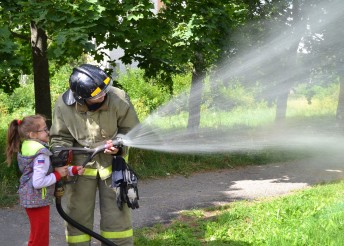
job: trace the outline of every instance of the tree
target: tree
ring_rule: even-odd
[[[36,113],[41,113],[50,117],[52,113],[51,110],[51,98],[50,93],[49,72],[48,74],[49,69],[47,53],[47,36],[44,30],[40,28],[38,28],[35,22],[32,20],[30,25],[31,31],[31,45],[32,53],[33,69],[35,89],[35,97]],[[46,104],[41,104],[40,101],[47,102]]]
[[[241,71],[233,74],[238,77],[246,84],[251,85],[259,80],[263,93],[262,97],[276,105],[276,122],[282,121],[286,118],[287,104],[290,91],[298,84],[310,81],[315,81],[315,77],[325,73],[331,76],[331,82],[334,81],[333,75],[341,71],[335,64],[340,64],[341,55],[339,42],[340,36],[344,36],[338,28],[338,24],[342,22],[339,17],[340,10],[343,10],[343,5],[341,1],[325,0],[314,1],[296,0],[285,1],[277,0],[272,0],[256,5],[252,4],[250,8],[253,22],[250,22],[243,27],[240,40],[244,40],[236,51],[238,54],[232,63],[245,63],[246,69],[250,72],[245,74]],[[248,50],[253,47],[249,55],[240,55],[240,51]],[[245,62],[253,57],[258,57],[250,63]],[[299,49],[302,43],[303,48]],[[312,98],[308,96],[308,101]]]
[[[6,92],[11,93],[19,84],[19,75],[24,74],[34,74],[34,80],[36,104],[36,113],[41,113],[51,119],[51,109],[49,79],[50,73],[55,71],[49,71],[49,62],[53,61],[57,64],[63,64],[84,54],[88,54],[98,61],[104,60],[104,48],[115,48],[126,42],[134,42],[138,38],[134,32],[130,32],[129,26],[135,27],[135,23],[130,22],[142,14],[150,12],[153,6],[148,0],[130,1],[121,1],[117,2],[88,0],[80,1],[14,1],[6,0],[0,2],[0,21],[1,25],[0,44],[0,54],[4,60],[0,67],[1,88]],[[130,26],[122,25],[124,19],[128,20]],[[110,33],[117,39],[108,39]],[[136,16],[130,12],[135,12]]]
[[[184,72],[191,69],[193,75],[190,92],[189,111],[189,128],[198,127],[200,122],[200,108],[203,79],[209,71],[221,58],[223,52],[227,50],[227,42],[231,32],[245,22],[248,5],[240,1],[234,0],[224,4],[221,0],[203,1],[163,1],[165,7],[156,16],[152,11],[152,3],[148,0],[119,1],[116,5],[111,1],[101,1],[89,0],[76,3],[72,1],[47,1],[15,2],[7,1],[1,2],[2,23],[4,27],[3,44],[14,44],[8,49],[0,49],[8,56],[7,63],[0,68],[10,71],[12,76],[6,88],[9,92],[18,85],[18,74],[23,73],[30,73],[30,68],[34,67],[33,71],[35,80],[36,106],[36,111],[50,116],[50,99],[39,94],[49,94],[49,80],[48,61],[53,61],[58,64],[63,64],[70,58],[78,57],[82,54],[87,53],[94,57],[95,61],[102,61],[106,55],[105,49],[124,48],[125,54],[120,59],[125,63],[130,63],[135,60],[148,77],[159,77],[172,93],[172,82],[171,77],[175,74]],[[18,37],[28,40],[31,35],[32,55],[36,55],[35,59],[29,59],[28,53],[19,57],[19,50],[26,51],[29,45],[24,41],[18,41]],[[116,61],[109,61],[113,66]],[[259,3],[256,0],[248,2]]]
[[[341,68],[343,52],[341,48],[341,41],[343,37],[343,32],[337,28],[344,21],[341,12],[344,8],[343,2],[336,0],[322,0],[312,1],[298,0],[286,1],[282,4],[278,1],[271,1],[271,5],[274,6],[272,16],[277,14],[277,17],[271,19],[272,23],[276,22],[281,24],[278,27],[285,32],[281,36],[285,40],[290,40],[280,54],[279,57],[273,57],[272,61],[268,61],[262,70],[273,75],[272,77],[278,82],[273,89],[278,91],[276,99],[276,121],[284,120],[286,116],[288,95],[292,88],[299,83],[303,83],[307,81],[320,81],[325,84],[333,83],[335,76],[341,76]],[[343,95],[340,94],[337,112],[337,118],[341,119],[340,115],[344,107],[340,102],[344,102]],[[269,64],[280,63],[281,70],[269,71]],[[281,78],[282,70],[290,72],[286,78]],[[274,81],[266,81],[266,83],[274,83]],[[311,95],[307,99],[311,102]],[[300,50],[300,44],[304,47]],[[339,91],[343,94],[344,89]]]
[[[313,63],[313,75],[315,83],[326,86],[338,79],[340,88],[339,93],[338,104],[336,114],[337,123],[343,127],[344,125],[344,80],[343,59],[344,53],[342,41],[344,38],[344,30],[337,27],[344,24],[344,19],[342,12],[344,9],[344,2],[337,0],[325,0],[319,1],[309,4],[308,8],[312,8],[318,11],[309,17],[311,23],[318,22],[325,23],[324,25],[317,28],[311,27],[312,33],[311,31],[308,37],[308,47],[311,53],[307,62]],[[328,78],[325,81],[324,78]]]
[[[189,102],[189,113],[188,128],[198,128],[200,123],[200,110],[203,86],[203,81],[206,75],[220,59],[222,53],[227,46],[227,41],[231,31],[244,22],[247,5],[240,1],[229,1],[224,4],[223,1],[216,0],[206,1],[169,1],[164,1],[165,8],[157,15],[159,19],[167,21],[171,33],[165,33],[169,36],[164,36],[163,40],[165,40],[168,46],[167,55],[168,59],[175,65],[177,71],[182,71],[182,68],[190,67],[192,74]]]
[[[81,5],[73,11],[73,6],[68,4],[63,1],[32,1],[28,2],[8,1],[1,1],[0,5],[1,19],[3,30],[1,37],[1,54],[5,56],[5,62],[1,66],[1,70],[6,71],[0,75],[2,83],[2,88],[9,93],[19,86],[19,76],[22,74],[33,74],[35,91],[36,113],[40,113],[45,115],[51,120],[51,107],[49,77],[49,66],[48,59],[56,61],[58,63],[63,63],[70,57],[76,57],[80,56],[90,43],[87,39],[87,35],[83,35],[80,20],[86,26],[85,19],[77,15],[86,9]],[[65,31],[67,20],[74,21],[74,29]],[[80,34],[72,33],[80,29]]]
[[[243,46],[231,37],[232,33],[250,20],[257,20],[254,35],[245,34],[249,43],[255,43],[263,38],[270,28],[262,29],[264,22],[270,20],[282,26],[289,26],[290,31],[285,33],[286,39],[293,35],[296,44],[302,35],[294,30],[299,20],[307,18],[302,11],[308,6],[304,0],[292,0],[288,1],[278,0],[262,2],[258,0],[232,0],[225,3],[219,0],[203,1],[175,1],[163,0],[164,8],[156,14],[152,10],[154,5],[148,0],[113,1],[101,0],[59,1],[4,1],[0,2],[1,23],[0,42],[0,52],[4,62],[0,66],[1,89],[9,93],[20,84],[18,78],[20,74],[34,74],[36,102],[36,112],[46,114],[50,119],[51,111],[49,85],[49,75],[55,71],[49,70],[49,62],[63,64],[84,54],[90,55],[98,62],[103,61],[107,55],[106,51],[121,47],[126,53],[119,59],[125,63],[138,62],[138,67],[143,69],[147,77],[155,77],[172,92],[172,75],[188,71],[192,71],[189,105],[189,128],[198,128],[200,121],[200,106],[202,98],[203,78],[222,60],[226,60],[236,55]],[[284,96],[280,97],[277,115],[281,118],[285,117],[287,96],[293,83],[285,83]],[[288,70],[292,65],[295,72],[298,64],[275,57],[269,61],[278,62]],[[269,66],[263,67],[258,63],[262,71],[269,72]],[[299,72],[290,82],[301,79]],[[109,59],[110,64],[114,66],[117,61]],[[285,51],[296,50],[295,45]]]
[[[302,22],[300,14],[300,7],[299,0],[272,0],[259,5],[257,8],[251,8],[258,17],[252,17],[253,21],[244,29],[259,30],[252,33],[245,34],[246,39],[251,41],[247,44],[247,48],[251,46],[255,48],[254,55],[261,58],[256,63],[252,64],[249,75],[243,75],[245,80],[252,80],[248,84],[256,83],[258,79],[262,85],[265,99],[270,103],[274,102],[276,106],[276,113],[275,120],[279,122],[284,120],[286,116],[288,96],[291,89],[295,84],[297,80],[302,80],[301,72],[298,67],[298,56],[297,51],[299,43],[306,29],[306,25]],[[284,71],[290,71],[287,77]]]

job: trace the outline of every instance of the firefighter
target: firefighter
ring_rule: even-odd
[[[58,147],[85,147],[92,148],[97,147],[115,138],[117,134],[126,134],[140,122],[126,92],[118,88],[112,86],[112,79],[99,67],[89,64],[84,64],[74,68],[69,80],[69,89],[59,97],[54,107],[52,126],[50,132],[51,148]],[[66,184],[65,191],[66,211],[67,215],[80,224],[93,230],[95,204],[97,188],[99,192],[100,220],[100,235],[120,246],[133,245],[133,234],[131,214],[131,209],[125,206],[120,210],[116,204],[116,198],[115,191],[111,187],[112,161],[114,156],[124,156],[126,151],[125,147],[112,146],[104,152],[99,154],[86,164],[84,173],[75,184]],[[77,246],[90,245],[91,237],[67,223],[66,238],[68,245]],[[82,165],[84,157],[78,154],[73,157],[73,164]]]

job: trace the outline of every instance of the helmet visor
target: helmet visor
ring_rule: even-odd
[[[110,85],[111,87],[113,82],[111,78],[110,81],[104,89],[102,91],[99,87],[92,93],[96,95],[94,95],[89,98],[86,99],[89,100],[96,100],[100,98],[105,96],[108,92],[110,89]],[[99,92],[97,91],[98,89],[99,91]]]
[[[108,92],[110,89],[110,87],[108,86],[103,90],[101,91],[93,97],[86,99],[89,100],[96,100],[100,98],[105,96]]]

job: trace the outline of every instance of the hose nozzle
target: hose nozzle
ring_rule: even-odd
[[[124,146],[123,139],[124,135],[120,134],[118,134],[114,140],[112,142],[114,146],[118,147],[122,147]]]

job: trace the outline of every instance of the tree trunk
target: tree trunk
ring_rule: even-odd
[[[189,113],[188,124],[187,128],[190,129],[195,129],[199,128],[200,124],[200,113],[202,98],[203,86],[203,82],[205,77],[205,73],[202,69],[197,66],[195,66],[195,67],[192,74],[192,79],[190,91],[189,104]]]
[[[339,126],[343,127],[344,125],[344,79],[341,75],[340,80],[340,86],[338,102],[336,116],[337,122]]]
[[[280,85],[280,92],[277,98],[276,107],[276,116],[275,121],[278,122],[284,121],[286,119],[287,105],[290,90],[295,82],[299,79],[300,69],[297,60],[298,60],[297,53],[298,43],[294,43],[296,44],[290,46],[289,50],[285,52],[289,53],[285,56],[288,57],[285,69],[289,69],[290,71],[294,71],[295,76],[292,77],[289,81],[285,81],[284,83]],[[292,4],[293,10],[293,25],[297,25],[301,18],[300,19],[299,7],[300,9],[299,0],[293,0]],[[294,36],[298,34],[293,32],[294,27],[293,26],[289,34],[293,36],[295,40],[300,40],[302,36]],[[292,54],[288,55],[290,53]]]
[[[51,124],[52,113],[51,106],[50,84],[49,77],[49,68],[47,54],[47,37],[45,31],[42,29],[37,27],[35,22],[31,21],[31,45],[33,61],[34,86],[35,98],[35,110],[36,114],[41,114],[47,117],[47,124],[50,128]]]
[[[288,98],[289,94],[288,92],[284,92],[284,93],[280,95],[277,97],[276,108],[276,116],[275,121],[278,122],[284,121],[286,117],[287,105]]]

